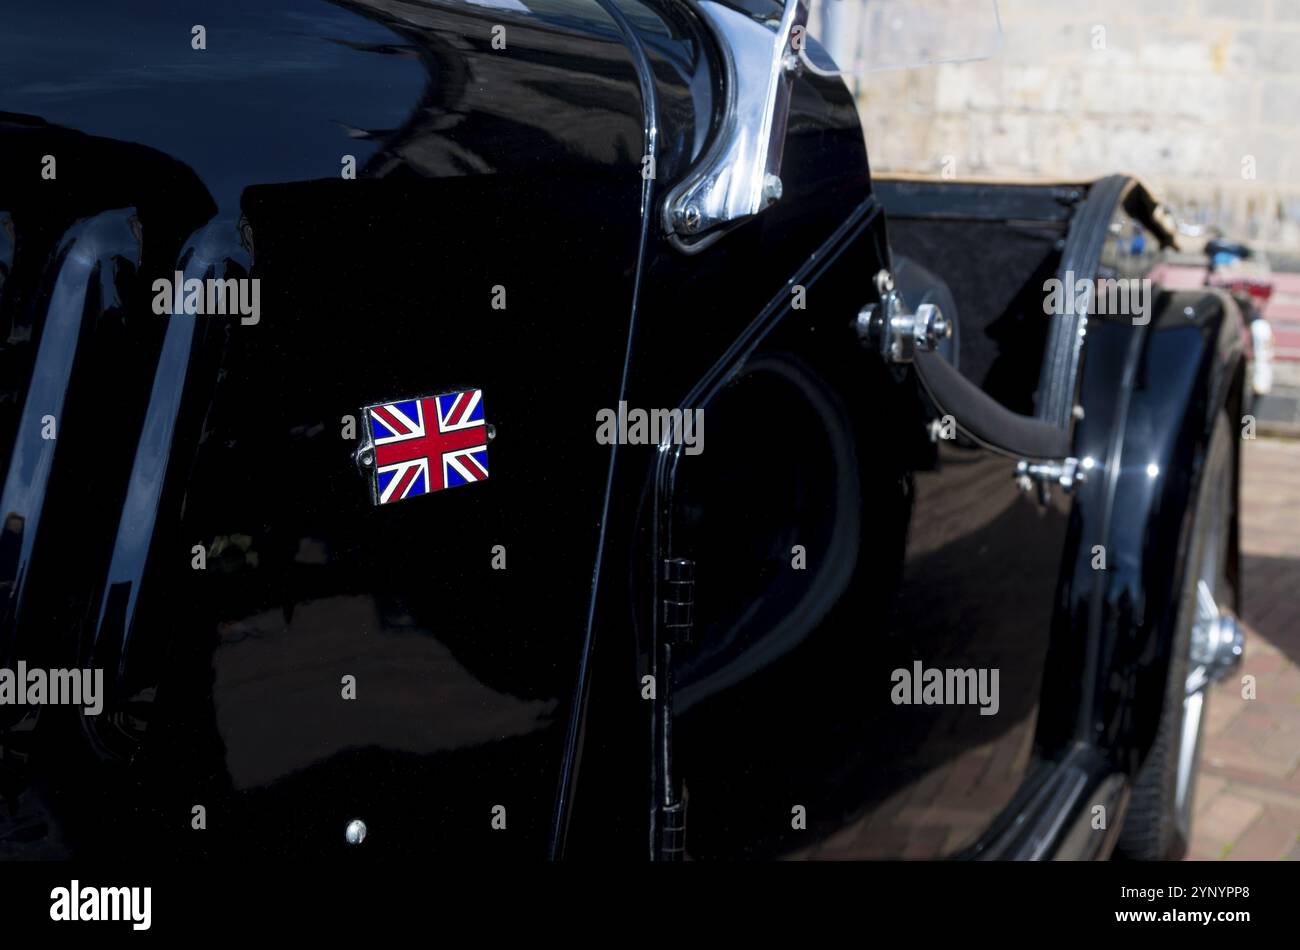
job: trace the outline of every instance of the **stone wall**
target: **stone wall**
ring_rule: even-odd
[[[1290,256],[1300,254],[1300,0],[999,0],[1004,42],[995,60],[864,74],[855,79],[873,168],[952,177],[1035,177],[1086,179],[1117,171],[1133,173],[1148,181],[1178,215],[1195,223],[1220,225],[1228,233]]]

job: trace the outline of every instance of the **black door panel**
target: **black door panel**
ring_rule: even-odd
[[[872,269],[862,240],[809,293],[808,311],[790,310],[703,405],[709,444],[698,458],[681,456],[669,475],[674,515],[665,554],[697,562],[694,645],[674,651],[674,768],[688,794],[687,855],[703,858],[729,855],[922,858],[953,855],[972,844],[1010,800],[1031,766],[1034,726],[1066,529],[1066,505],[1059,495],[1045,507],[1014,482],[1015,460],[963,439],[931,441],[926,430],[934,411],[913,373],[889,369],[860,344],[851,326]],[[997,670],[996,713],[981,716],[980,705],[905,705],[894,703],[893,670],[913,670],[921,668]],[[807,830],[796,827],[798,807],[806,811]]]

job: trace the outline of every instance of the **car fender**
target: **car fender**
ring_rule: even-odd
[[[1228,294],[1212,289],[1157,293],[1149,325],[1103,324],[1102,334],[1127,334],[1120,392],[1099,373],[1085,374],[1080,401],[1086,416],[1095,405],[1114,420],[1104,444],[1088,445],[1095,433],[1080,433],[1079,448],[1104,465],[1088,503],[1102,508],[1093,523],[1102,527],[1102,537],[1082,538],[1079,567],[1091,574],[1085,628],[1093,651],[1090,682],[1095,689],[1089,722],[1079,722],[1125,771],[1135,772],[1152,744],[1164,704],[1164,694],[1176,631],[1180,589],[1203,462],[1218,413],[1225,407],[1236,425],[1243,401],[1244,361],[1238,307]],[[1229,557],[1229,580],[1237,580],[1236,516],[1234,511]]]

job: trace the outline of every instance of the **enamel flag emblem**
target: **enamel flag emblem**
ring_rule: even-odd
[[[359,459],[370,471],[372,497],[376,504],[382,505],[488,479],[487,444],[492,434],[485,422],[482,390],[472,389],[369,406],[362,410],[371,440],[359,450]]]

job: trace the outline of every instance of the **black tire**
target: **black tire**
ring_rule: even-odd
[[[1225,571],[1234,499],[1231,493],[1234,481],[1232,430],[1226,412],[1220,412],[1208,447],[1198,487],[1175,630],[1174,648],[1169,667],[1164,707],[1152,747],[1134,781],[1115,857],[1130,860],[1181,860],[1186,854],[1189,842],[1177,819],[1177,766],[1181,755],[1183,708],[1197,605],[1197,587],[1210,543],[1221,548],[1215,554],[1221,591],[1226,589]],[[1194,763],[1187,793],[1190,802],[1194,802],[1196,768]],[[1217,518],[1225,521],[1217,525],[1212,522]],[[1199,760],[1199,749],[1193,761]]]

